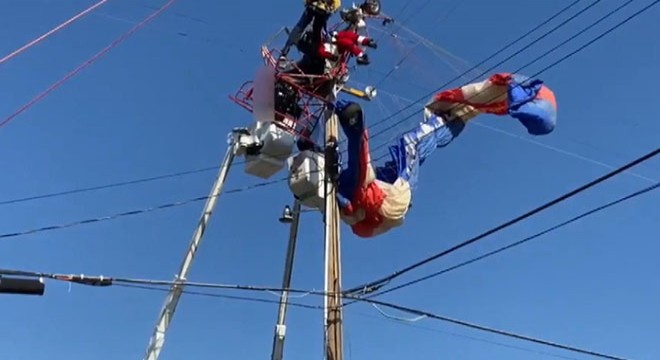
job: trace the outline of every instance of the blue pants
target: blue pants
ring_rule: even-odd
[[[389,183],[394,183],[399,177],[407,181],[412,188],[415,185],[418,179],[419,168],[433,152],[435,149],[447,146],[462,132],[465,126],[464,122],[460,120],[454,120],[446,123],[443,118],[436,116],[432,116],[415,129],[406,133],[399,138],[395,144],[389,147],[391,159],[383,165],[376,168],[376,173],[377,179]]]

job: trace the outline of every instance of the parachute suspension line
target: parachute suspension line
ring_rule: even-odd
[[[103,49],[81,64],[76,68],[41,93],[36,96],[13,113],[0,122],[0,127],[5,125],[24,112],[46,97],[52,92],[61,86],[80,72],[97,61],[108,52],[120,44],[133,34],[153,20],[174,4],[178,0],[169,0],[168,2],[156,11],[138,23],[128,31],[123,34]]]
[[[460,75],[443,84],[435,91],[421,97],[409,106],[400,110],[375,124],[375,126],[383,124],[397,115],[412,107],[416,104],[425,100],[434,93],[449,85],[455,81],[460,79],[465,75],[487,62],[508,49],[564,13],[582,0],[576,0],[565,7],[544,21],[534,27],[516,39],[510,42]],[[551,34],[594,6],[602,0],[597,0],[555,27],[535,39],[505,59],[494,65],[491,69],[496,67],[516,56]],[[392,129],[392,125],[379,133]],[[475,80],[479,78],[477,76]],[[484,74],[479,75],[483,76]]]
[[[405,60],[412,55],[414,51],[421,43],[422,42],[418,42],[418,43],[411,47],[395,65],[384,76],[379,82],[374,85],[377,88],[379,88],[381,84],[385,81],[397,70],[398,70]]]
[[[657,4],[660,0],[657,0],[627,18],[616,24],[607,30],[573,51],[547,66],[541,70],[530,76],[530,79],[535,77],[559,64],[578,53],[629,21]],[[525,68],[542,59],[561,46],[585,32],[595,24],[593,24],[562,42],[560,46],[556,46],[544,53],[525,65],[513,71],[514,74]],[[580,14],[601,0],[596,1],[559,25],[527,45],[530,46],[538,40],[546,36],[551,32],[557,29],[572,19],[576,18]],[[377,136],[395,127],[404,121],[413,117],[414,113],[374,134],[372,138]],[[522,49],[489,68],[487,71],[491,71],[502,63],[505,62],[524,50],[526,47]],[[602,21],[606,18],[621,10],[627,3],[596,20],[596,24]],[[413,104],[420,102],[432,95],[436,91],[433,91],[426,96],[419,99]],[[486,102],[490,102],[503,94],[501,92]],[[467,99],[467,101],[479,95],[482,92],[476,92],[474,95]],[[385,119],[376,125],[381,124],[389,119]],[[474,80],[479,79],[476,76]],[[629,2],[634,0],[627,0]]]
[[[515,138],[546,149],[581,160],[600,166],[609,170],[613,170],[617,168],[610,164],[573,152],[559,148],[525,137],[491,126],[481,123],[480,120],[472,120],[474,125],[492,131]],[[379,90],[379,94],[388,96],[398,103],[398,107],[404,107],[400,104],[404,102],[407,104],[413,103],[413,100],[409,99],[397,94],[392,93],[386,90]],[[656,179],[631,171],[626,171],[626,174],[651,183],[657,182]],[[386,148],[382,155],[373,155],[373,161],[377,162],[386,158],[389,157],[389,152]],[[392,136],[387,144],[389,144],[396,138]],[[378,146],[374,147],[374,152],[379,148]],[[382,148],[383,144],[379,147]]]
[[[83,17],[94,10],[107,2],[109,0],[102,0],[75,15],[47,32],[27,43],[26,44],[0,59],[0,64],[2,64],[21,54],[21,53],[38,44],[47,38],[61,30],[77,20]]]

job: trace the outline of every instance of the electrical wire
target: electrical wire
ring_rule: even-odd
[[[660,153],[660,147],[596,179],[560,196],[517,217],[502,224],[488,230],[483,233],[424,259],[397,271],[380,279],[357,286],[345,291],[346,294],[363,293],[368,293],[376,291],[398,277],[467,246],[486,238],[498,232],[522,221],[549,208],[575,196],[629,169],[652,158]]]
[[[20,203],[57,197],[95,191],[140,184],[161,180],[180,177],[217,170],[217,166],[208,167],[154,176],[106,184],[79,188],[23,197],[5,200],[0,200],[0,206],[5,205]]]
[[[0,275],[46,278],[84,285],[106,287],[114,285],[121,285],[135,288],[162,291],[168,291],[168,289],[157,290],[154,286],[172,286],[176,285],[190,287],[221,289],[242,290],[261,292],[268,292],[285,291],[328,296],[334,294],[318,291],[308,291],[292,289],[281,289],[268,287],[203,283],[184,281],[166,281],[120,278],[115,278],[99,276],[67,275],[0,269]],[[485,332],[564,350],[608,359],[623,360],[627,359],[610,355],[603,354],[595,351],[583,349],[546,340],[502,330],[452,318],[417,309],[377,300],[360,298],[347,295],[341,295],[347,299],[354,299],[365,303],[377,305],[420,316],[451,323],[457,325]],[[268,302],[268,300],[243,297],[232,297],[237,300]],[[219,297],[215,294],[192,292],[193,294],[206,296]],[[303,307],[311,308],[304,304]]]
[[[54,83],[49,87],[26,103],[10,115],[0,122],[0,127],[4,126],[11,121],[27,110],[46,97],[52,92],[61,86],[80,72],[97,61],[108,52],[120,44],[137,31],[150,22],[174,4],[178,0],[169,0],[166,4],[134,26],[128,31],[120,36],[107,46],[60,79]]]
[[[199,296],[232,300],[272,304],[280,304],[279,300],[272,300],[253,297],[228,295],[208,292],[192,291],[183,289],[181,293],[195,296]],[[163,292],[169,292],[170,290],[166,288],[157,287],[140,285],[120,284],[116,284],[116,286],[128,288],[145,290]],[[317,310],[322,310],[322,307],[317,305],[311,305],[287,301],[288,306],[308,309]]]
[[[107,2],[109,0],[102,0],[91,6],[72,17],[52,29],[29,42],[0,59],[0,65],[8,61],[21,54],[21,53],[38,44],[47,38],[61,30],[94,10]]]
[[[592,209],[546,229],[528,237],[471,259],[450,267],[391,288],[383,291],[363,297],[367,299],[387,294],[413,285],[459,269],[524,244],[569,225],[582,219],[600,212],[604,210],[650,192],[659,188],[660,182],[630,194]],[[343,305],[347,306],[359,301],[354,300]]]
[[[206,195],[185,200],[167,203],[151,207],[133,210],[100,217],[86,219],[63,224],[53,225],[21,231],[0,234],[0,239],[13,238],[32,234],[64,229],[95,223],[109,221],[131,216],[139,215],[161,210],[178,207],[207,200],[212,196]],[[287,180],[287,178],[259,183],[225,191],[218,195],[239,193],[280,183]]]
[[[499,335],[515,339],[529,342],[554,348],[605,359],[620,360],[628,360],[628,358],[610,355],[594,351],[575,347],[533,337],[502,330],[452,318],[435,314],[428,311],[421,310],[386,302],[369,299],[361,299],[361,301],[393,309],[400,311],[441,321],[481,331]]]

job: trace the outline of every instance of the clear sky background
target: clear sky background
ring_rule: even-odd
[[[227,99],[260,66],[259,46],[282,26],[294,24],[302,10],[301,1],[276,2],[178,1],[170,10],[0,130],[0,201],[214,166],[224,155],[228,130],[248,124],[252,117]],[[513,118],[483,116],[447,148],[437,151],[424,167],[406,225],[374,240],[357,239],[343,226],[344,283],[346,287],[375,279],[495,226],[658,147],[659,137],[657,86],[660,77],[659,8],[654,8],[594,45],[540,76],[557,95],[560,113],[554,134],[533,139]],[[386,300],[489,326],[636,359],[657,359],[660,352],[659,264],[660,196],[654,192],[573,224],[519,248],[427,282],[382,297]],[[44,297],[0,297],[0,358],[8,360],[141,359],[165,293],[115,287],[92,288],[49,282]],[[366,106],[369,125],[377,122],[409,99],[416,99],[458,75],[452,66],[464,71],[566,5],[568,1],[413,0],[402,14],[403,1],[384,1],[385,11],[404,21],[408,27],[466,63],[419,46],[381,86],[381,100]],[[0,240],[0,268],[171,280],[177,270],[204,202],[120,219]],[[222,196],[192,271],[191,280],[228,283],[279,286],[289,228],[276,222],[282,207],[292,199],[285,183]],[[553,359],[539,352],[575,358],[583,357],[427,320],[409,324],[384,318],[372,306],[357,304],[345,309],[346,359]],[[114,0],[0,67],[0,117],[4,118],[119,36],[166,1]],[[184,295],[168,335],[161,359],[261,359],[269,357],[277,305]],[[215,175],[213,170],[182,177],[118,188],[0,206],[0,234],[104,216],[207,195]],[[660,160],[654,159],[533,218],[410,274],[400,281],[430,273],[534,233],[563,220],[660,180]],[[7,0],[0,2],[0,55],[7,54],[92,4],[90,0]],[[304,214],[293,280],[296,288],[323,288],[322,224],[318,214]],[[285,358],[295,360],[322,357],[322,312],[291,308]],[[393,27],[399,37],[381,36],[379,50],[370,51],[373,65],[354,74],[358,81],[377,83],[411,48],[412,33]],[[606,0],[528,51],[498,67],[496,71],[513,71],[614,8],[622,2]],[[530,75],[651,1],[635,0],[627,9],[523,72]],[[230,174],[226,190],[261,183],[236,166]],[[373,140],[377,146],[415,123],[416,118]],[[321,305],[321,299],[311,295],[294,301]],[[276,300],[271,294],[224,293]],[[590,3],[584,0],[570,14]]]

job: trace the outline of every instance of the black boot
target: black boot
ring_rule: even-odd
[[[361,55],[356,58],[356,61],[358,65],[369,65],[370,63],[370,62],[366,53]]]

